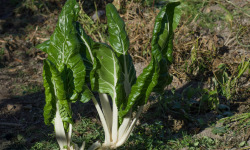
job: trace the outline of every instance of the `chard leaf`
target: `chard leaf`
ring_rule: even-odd
[[[182,13],[181,8],[181,4],[177,2],[175,3],[177,4],[171,4],[174,5],[175,9],[174,7],[173,21],[172,28],[173,28],[173,32],[174,32],[178,25],[181,18]]]
[[[155,24],[153,32],[152,40],[151,44],[152,48],[152,54],[155,55],[159,62],[159,59],[160,61],[162,57],[164,58],[171,63],[172,63],[173,58],[172,54],[173,50],[173,40],[174,30],[177,26],[181,15],[181,13],[177,7],[180,3],[181,2],[171,2],[173,3],[169,3],[164,7],[163,7],[157,16],[155,20]],[[175,10],[177,9],[178,11]]]
[[[120,55],[118,58],[120,65],[121,63],[122,72],[124,80],[123,81],[124,87],[126,94],[126,98],[130,94],[132,85],[134,85],[136,81],[136,73],[135,69],[131,56],[128,54],[124,55]]]
[[[92,52],[93,44],[94,46],[94,41],[87,35],[82,27],[78,22],[76,25],[76,26],[78,34],[78,37],[81,42],[80,54],[81,54],[84,64],[86,67],[86,80],[90,79],[89,78],[90,71],[92,70],[93,66],[94,60]]]
[[[125,28],[125,24],[121,17],[119,15],[115,7],[115,6],[110,3],[106,7],[106,11],[108,26],[109,38],[109,42],[111,46],[114,50],[115,51],[122,68],[122,72],[124,76],[124,88],[126,93],[126,97],[128,96],[131,90],[131,86],[135,83],[136,79],[136,72],[133,63],[132,59],[128,52],[129,44],[129,39],[126,32]]]
[[[109,42],[112,48],[118,53],[123,55],[127,53],[129,46],[129,40],[127,34],[125,30],[125,24],[121,17],[119,15],[114,5],[110,3],[106,5],[106,13],[108,25],[109,38]]]
[[[163,92],[164,88],[169,84],[172,82],[172,77],[168,74],[169,67],[173,60],[173,55],[172,57],[173,49],[173,45],[174,31],[178,24],[181,16],[181,13],[180,8],[176,7],[181,3],[179,2],[171,2],[173,3],[169,3],[164,7],[163,7],[157,16],[155,20],[155,24],[153,32],[152,43],[151,41],[152,51],[152,55],[158,60],[160,68],[159,76],[157,85],[154,89],[155,92],[159,92],[159,93]]]
[[[68,123],[72,123],[72,115],[70,107],[70,102],[67,101],[66,97],[66,93],[64,89],[64,83],[62,78],[61,77],[61,73],[59,72],[54,64],[48,60],[45,60],[44,63],[44,68],[43,75],[45,91],[46,100],[46,104],[44,108],[44,113],[45,123],[47,124],[51,123],[55,116],[56,108],[56,104],[58,103],[60,115],[63,121]]]
[[[70,99],[72,102],[76,101],[80,94],[83,90],[84,81],[85,77],[85,67],[80,54],[80,43],[77,36],[76,23],[77,18],[79,10],[79,6],[76,0],[68,0],[65,4],[59,16],[58,22],[54,32],[50,38],[50,45],[47,51],[48,55],[48,59],[52,61],[58,68],[59,72],[63,72],[65,76],[70,75],[66,78],[66,82],[71,82],[73,78],[73,83],[65,83],[67,87],[67,85],[71,85],[72,90],[66,95],[70,95]]]
[[[54,85],[52,78],[52,74],[50,68],[50,67],[47,61],[45,59],[43,67],[43,77],[45,92],[45,99],[46,103],[44,109],[44,114],[43,112],[44,117],[44,121],[46,125],[49,125],[53,120],[55,116],[56,110],[56,99]]]
[[[36,48],[41,50],[42,51],[47,53],[48,49],[49,49],[50,41],[51,40],[48,40],[36,46]]]
[[[83,103],[85,103],[89,101],[93,96],[93,95],[89,88],[85,85],[84,87],[84,91],[81,96],[80,101]]]
[[[119,111],[119,116],[120,122],[124,116],[128,113],[130,109],[137,108],[137,106],[141,106],[147,103],[147,101],[153,89],[156,85],[158,80],[159,74],[159,65],[156,59],[153,58],[148,66],[143,70],[142,74],[139,75],[136,82],[132,87],[130,95],[129,95],[127,104],[126,104],[124,109],[121,111]]]
[[[100,93],[108,93],[116,103],[117,104],[120,102],[123,97],[123,84],[121,83],[122,79],[119,63],[115,54],[111,48],[104,44],[96,43],[93,48],[94,56],[94,62],[93,69],[90,74],[91,78],[91,86],[93,91],[96,91]]]

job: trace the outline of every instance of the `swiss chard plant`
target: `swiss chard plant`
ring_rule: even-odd
[[[172,51],[173,53],[173,41],[174,31],[178,24],[181,13],[178,7],[179,2],[172,2],[163,7],[156,18],[151,45],[151,62],[137,78],[132,59],[128,51],[129,47],[129,39],[125,29],[125,24],[112,4],[106,5],[106,13],[108,25],[108,32],[109,36],[108,43],[99,43],[92,40],[85,32],[81,25],[75,21],[77,21],[79,6],[76,0],[68,0],[65,4],[59,17],[57,25],[54,32],[49,40],[37,46],[41,50],[47,53],[48,57],[44,62],[43,75],[46,99],[46,104],[44,108],[44,118],[46,124],[54,123],[56,138],[61,149],[84,149],[84,143],[80,148],[71,141],[72,125],[73,124],[72,115],[71,104],[79,100],[84,103],[92,99],[100,118],[105,134],[105,139],[103,143],[96,142],[88,149],[114,149],[124,144],[129,137],[152,91],[162,93],[167,84],[171,84],[172,78],[167,71],[173,60]],[[131,114],[136,111],[136,115]]]

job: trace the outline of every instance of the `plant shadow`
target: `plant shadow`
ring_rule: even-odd
[[[140,119],[139,123],[140,125],[135,128],[132,135],[127,143],[121,149],[166,149],[166,145],[172,144],[175,145],[178,141],[178,139],[184,139],[188,137],[190,141],[194,141],[194,136],[202,132],[207,128],[213,126],[220,119],[227,117],[220,114],[217,111],[210,109],[203,111],[200,110],[199,101],[201,96],[196,97],[197,102],[189,104],[187,99],[182,99],[187,95],[183,94],[186,89],[191,87],[192,89],[205,88],[206,86],[203,82],[191,81],[185,84],[174,91],[177,96],[173,96],[171,89],[164,92],[168,95],[161,99],[159,97],[151,96],[149,103],[149,107],[146,108]],[[236,104],[230,107],[233,113],[237,113],[239,105]],[[181,143],[184,144],[190,144],[191,147],[193,143]],[[173,148],[169,147],[171,149]]]
[[[0,100],[0,134],[1,132],[0,139],[0,145],[1,149],[12,150],[29,149],[36,144],[43,141],[44,144],[48,143],[55,147],[57,147],[56,141],[54,133],[53,125],[45,125],[43,115],[43,108],[45,104],[45,99],[44,92],[39,92],[30,94],[23,96],[5,99]],[[79,116],[84,117],[97,117],[97,113],[95,111],[95,107],[91,102],[83,104],[79,102],[74,103],[76,104],[72,104],[72,108],[74,116],[73,115],[74,122],[79,122]]]

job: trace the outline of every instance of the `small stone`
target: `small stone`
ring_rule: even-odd
[[[8,104],[7,107],[8,112],[9,111],[15,109],[16,107],[16,106],[12,104]]]

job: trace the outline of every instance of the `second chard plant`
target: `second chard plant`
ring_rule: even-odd
[[[59,16],[57,25],[54,32],[49,40],[36,47],[48,54],[48,58],[44,61],[43,76],[46,99],[46,104],[44,108],[44,118],[47,125],[53,123],[56,135],[56,138],[61,150],[67,149],[70,150],[84,149],[84,144],[79,148],[76,144],[72,143],[71,137],[73,121],[72,116],[71,104],[79,100],[84,103],[92,100],[98,112],[105,134],[105,139],[103,143],[96,142],[88,149],[115,149],[125,143],[129,137],[142,111],[144,105],[146,104],[151,92],[162,93],[167,84],[171,84],[172,78],[167,71],[172,62],[173,42],[174,31],[178,24],[181,13],[178,7],[179,2],[172,2],[163,7],[156,18],[153,33],[151,45],[151,62],[137,78],[132,58],[128,52],[129,46],[129,41],[124,22],[119,15],[115,7],[111,4],[106,5],[106,13],[108,25],[108,33],[109,35],[108,44],[95,42],[87,35],[82,27],[77,21],[79,10],[79,4],[74,0],[68,0],[65,4]],[[131,114],[135,111],[136,115]]]

